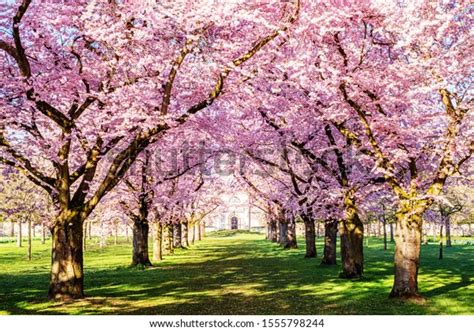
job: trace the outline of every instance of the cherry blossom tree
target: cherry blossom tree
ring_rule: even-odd
[[[184,127],[190,118],[202,110],[212,106],[225,90],[224,85],[232,86],[239,83],[242,74],[237,69],[249,63],[247,70],[258,66],[258,61],[248,61],[269,49],[275,40],[296,21],[299,11],[299,1],[281,4],[275,2],[223,3],[212,6],[206,1],[178,1],[162,3],[135,1],[120,2],[116,1],[96,2],[76,1],[58,6],[24,0],[17,3],[2,3],[0,8],[1,36],[0,40],[1,98],[2,115],[0,125],[1,162],[17,169],[50,194],[56,209],[56,217],[52,223],[53,247],[49,297],[53,299],[79,298],[83,296],[83,271],[82,232],[83,222],[105,195],[115,187],[141,152],[168,132]],[[258,60],[266,61],[264,54]]]
[[[473,45],[469,38],[468,3],[464,1],[442,4],[420,1],[401,4],[396,2],[357,1],[343,6],[321,6],[315,20],[306,26],[316,47],[313,52],[316,60],[311,66],[315,79],[301,78],[300,83],[312,94],[315,104],[319,103],[323,118],[331,123],[363,155],[374,163],[373,173],[381,175],[398,201],[394,284],[391,297],[418,297],[417,279],[419,263],[422,216],[443,189],[449,177],[461,170],[474,152],[471,78],[468,52]]]

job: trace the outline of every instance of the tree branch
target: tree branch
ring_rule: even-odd
[[[207,98],[189,108],[186,113],[180,116],[176,121],[179,123],[183,123],[188,119],[191,114],[194,114],[203,109],[211,105],[218,97],[221,93],[224,85],[224,82],[229,73],[250,59],[266,45],[277,37],[282,33],[288,30],[290,25],[295,22],[299,15],[300,9],[300,0],[295,0],[295,12],[288,19],[286,23],[280,28],[275,30],[268,35],[258,40],[250,50],[236,58],[232,62],[232,67],[225,68],[218,76],[217,82]]]
[[[25,53],[25,51],[22,45],[19,28],[20,23],[22,18],[26,12],[32,0],[23,0],[16,13],[13,19],[13,24],[12,31],[17,55],[16,60],[21,72],[24,77],[31,77],[31,71],[30,67],[29,62]]]
[[[384,171],[384,176],[396,194],[400,197],[407,198],[408,196],[405,191],[399,183],[394,174],[395,173],[394,168],[389,159],[385,156],[380,147],[376,139],[368,121],[365,113],[360,105],[349,97],[347,91],[345,82],[339,85],[339,90],[340,90],[346,103],[355,110],[364,128],[366,137],[367,137],[372,148],[374,152],[374,155],[378,164]]]
[[[42,173],[32,165],[30,161],[12,147],[3,134],[3,131],[0,131],[0,146],[5,147],[4,151],[14,158],[18,162],[14,162],[16,165],[27,171],[38,180],[42,182],[48,186],[53,187],[54,183],[54,179],[47,176]]]
[[[160,111],[161,115],[166,115],[168,112],[173,84],[177,73],[187,54],[191,51],[190,47],[192,43],[192,40],[186,40],[185,44],[179,54],[177,58],[173,61],[171,69],[168,75],[168,78],[165,85]]]
[[[93,196],[84,206],[83,212],[89,214],[105,194],[115,186],[119,182],[136,158],[138,154],[146,148],[151,143],[153,138],[164,133],[172,127],[166,123],[160,123],[160,124],[144,133],[138,133],[131,143],[125,149],[118,153],[108,170],[106,176]],[[251,58],[261,49],[267,44],[289,28],[290,24],[294,23],[299,15],[300,5],[300,0],[296,0],[296,6],[295,13],[289,17],[288,22],[281,28],[276,30],[269,35],[261,39],[248,51],[234,60],[233,63],[234,68],[239,66],[247,61]],[[175,119],[178,124],[183,124],[189,119],[190,115],[194,114],[212,104],[221,93],[225,77],[234,69],[229,67],[220,73],[216,84],[207,98],[188,109],[186,113]]]

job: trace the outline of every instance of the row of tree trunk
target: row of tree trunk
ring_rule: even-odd
[[[341,252],[342,268],[341,277],[348,278],[357,278],[362,276],[363,270],[363,226],[355,208],[348,210],[345,220],[327,219],[324,223],[324,246],[321,264],[328,265],[337,265],[337,255],[336,251],[337,243],[337,233],[339,228],[341,240]],[[284,213],[280,213],[278,217],[269,219],[267,226],[267,239],[280,245],[284,248],[296,248],[296,225],[294,217],[289,219],[284,217]],[[316,233],[315,220],[307,214],[301,215],[304,224],[306,249],[305,258],[313,258],[317,257],[316,242]]]
[[[27,259],[30,260],[32,259],[32,238],[36,238],[35,227],[30,217],[27,217],[26,221],[27,227]],[[23,240],[22,223],[18,221],[18,227],[16,235],[17,235],[17,247],[23,247]],[[46,236],[47,228],[43,222],[41,225],[41,244],[45,244],[46,240]],[[15,235],[13,223],[12,221],[11,233],[13,237]]]
[[[27,240],[29,244],[31,242],[31,238],[36,238],[36,226],[32,221],[30,218],[27,218],[25,222],[27,225],[28,233]],[[16,234],[17,247],[22,247],[23,235],[22,228],[22,224],[21,222],[17,222],[17,226],[18,228]],[[41,244],[45,244],[46,240],[47,232],[48,230],[44,223],[41,223]],[[14,222],[11,222],[10,234],[10,238],[15,236],[15,231]]]
[[[267,239],[278,243],[286,248],[296,248],[296,223],[294,221],[283,221],[273,220],[268,223],[268,234]],[[322,261],[321,263],[325,265],[335,265],[337,260],[336,247],[339,222],[344,228],[344,232],[351,232],[351,230],[347,229],[347,225],[335,219],[329,219],[324,222],[324,248]],[[356,263],[351,263],[350,260],[353,259],[347,252],[353,245],[350,244],[351,236],[347,236],[347,239],[342,239],[341,244],[346,244],[344,255],[345,259],[350,261],[345,264],[348,271],[355,269],[354,277],[361,274],[360,266]],[[307,238],[306,242],[311,247],[306,253],[305,257],[317,257],[316,249],[312,248],[315,242],[311,229],[312,228],[311,221],[306,220],[305,227],[305,235]],[[382,222],[383,224],[381,231],[383,230],[384,246],[384,250],[387,250],[388,243],[387,222]],[[394,242],[394,236],[393,225],[389,222],[389,228],[390,242]],[[287,236],[287,231],[290,226],[292,226],[288,236],[289,240],[286,240]],[[361,220],[349,222],[351,224],[360,222]],[[342,276],[351,277],[351,273]],[[294,245],[288,244],[294,242]],[[317,227],[319,230],[319,222]],[[359,241],[358,245],[362,244]],[[363,255],[360,257],[363,259]]]
[[[204,222],[198,222],[191,224],[187,222],[177,223],[168,223],[154,222],[152,234],[153,240],[153,253],[152,257],[154,261],[161,261],[164,254],[170,255],[174,253],[174,249],[179,248],[186,248],[193,244],[196,240],[200,240],[204,237],[205,229]],[[148,222],[134,222],[133,229],[133,243],[132,266],[139,266],[146,267],[152,265],[149,256],[148,242],[149,226]],[[191,234],[188,228],[191,226]]]
[[[287,249],[297,248],[296,229],[296,223],[294,218],[290,218],[286,217],[284,210],[280,209],[276,219],[270,219],[268,224],[267,231],[267,239],[273,242],[277,243],[284,248]]]
[[[267,240],[277,243],[285,249],[297,248],[296,229],[296,223],[294,218],[284,218],[282,213],[277,219],[270,219],[267,224]],[[336,248],[338,221],[336,220],[327,220],[324,225],[325,230],[324,251],[322,261],[321,263],[327,265],[336,265]],[[302,216],[305,226],[306,258],[316,257],[317,255],[315,241],[316,243],[315,222],[310,217]]]

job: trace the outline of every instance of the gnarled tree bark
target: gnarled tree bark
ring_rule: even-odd
[[[50,284],[48,294],[48,298],[56,300],[68,300],[84,297],[83,286],[84,281],[83,268],[83,249],[82,245],[83,229],[82,223],[84,218],[79,213],[69,210],[63,210],[56,218],[52,226],[52,253],[51,258],[52,262]]]

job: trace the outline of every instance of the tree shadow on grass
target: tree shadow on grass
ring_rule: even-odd
[[[474,281],[470,279],[470,277],[469,276],[465,274],[461,274],[461,279],[460,281],[455,283],[451,283],[423,292],[423,295],[429,298],[430,297],[440,296],[450,292],[461,290],[469,286],[474,285]],[[471,292],[471,295],[474,295],[474,293]]]

